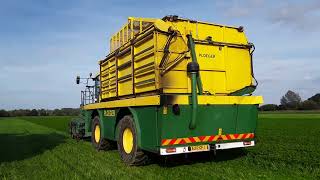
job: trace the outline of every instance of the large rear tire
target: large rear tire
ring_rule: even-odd
[[[108,140],[103,138],[101,133],[102,131],[102,127],[100,123],[99,117],[97,116],[93,118],[92,125],[92,131],[91,140],[93,147],[97,150],[106,150],[110,148],[112,148],[112,144]]]
[[[128,165],[133,165],[137,166],[146,164],[148,161],[148,157],[142,150],[138,148],[137,141],[137,134],[132,116],[128,115],[126,115],[120,120],[119,125],[119,136],[117,143],[120,156],[124,163]]]

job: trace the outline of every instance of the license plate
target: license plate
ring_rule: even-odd
[[[191,152],[202,151],[209,151],[209,145],[199,145],[197,146],[190,146],[190,150]]]

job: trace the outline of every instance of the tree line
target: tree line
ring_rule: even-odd
[[[299,94],[293,91],[289,90],[280,100],[280,105],[274,104],[269,104],[261,105],[258,110],[265,111],[290,110],[320,110],[320,93],[318,93],[314,95],[306,100],[302,100]],[[5,117],[28,116],[76,116],[80,114],[80,109],[78,108],[62,108],[60,109],[56,109],[52,110],[46,109],[23,109],[7,110],[1,109],[0,112],[0,117]]]
[[[287,110],[320,110],[320,93],[318,93],[305,100],[302,100],[299,94],[293,91],[289,90],[290,91],[287,91],[285,95],[284,94],[280,100],[280,105],[274,104],[266,104],[259,107],[259,110],[264,111],[268,111]]]
[[[55,109],[53,110],[45,109],[23,109],[7,110],[1,109],[0,112],[0,117],[7,117],[26,116],[75,116],[79,115],[80,111],[80,109],[78,108],[63,108],[59,109]]]

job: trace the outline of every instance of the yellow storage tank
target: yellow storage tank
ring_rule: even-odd
[[[230,95],[243,89],[253,86],[252,61],[251,54],[253,45],[249,43],[245,35],[242,27],[235,27],[222,25],[179,18],[176,16],[167,16],[162,19],[140,18],[136,18],[132,17],[128,18],[128,22],[120,31],[110,38],[110,54],[104,59],[99,62],[100,66],[101,90],[101,100],[127,98],[146,95],[163,94],[186,94],[191,93],[191,79],[187,72],[187,64],[192,61],[190,50],[189,36],[193,39],[196,58],[200,67],[200,78],[202,82],[202,90],[203,94],[214,95]]]

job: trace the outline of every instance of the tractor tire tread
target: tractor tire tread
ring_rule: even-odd
[[[124,162],[128,165],[133,166],[139,166],[147,164],[149,160],[148,156],[144,152],[143,150],[139,149],[136,143],[137,143],[137,139],[134,140],[134,148],[132,153],[128,154],[123,150],[122,139],[120,138],[124,129],[129,128],[133,130],[133,133],[136,139],[136,134],[135,125],[133,119],[134,118],[130,115],[126,115],[120,120],[119,129],[120,129],[119,132],[120,133],[118,137],[119,137],[118,142],[118,149],[120,156]]]
[[[101,137],[100,142],[98,143],[95,142],[94,137],[94,128],[97,123],[101,128],[99,117],[97,116],[96,115],[92,121],[92,133],[91,140],[92,144],[96,150],[100,151],[101,150],[109,150],[114,149],[114,148],[111,142],[108,140]]]

